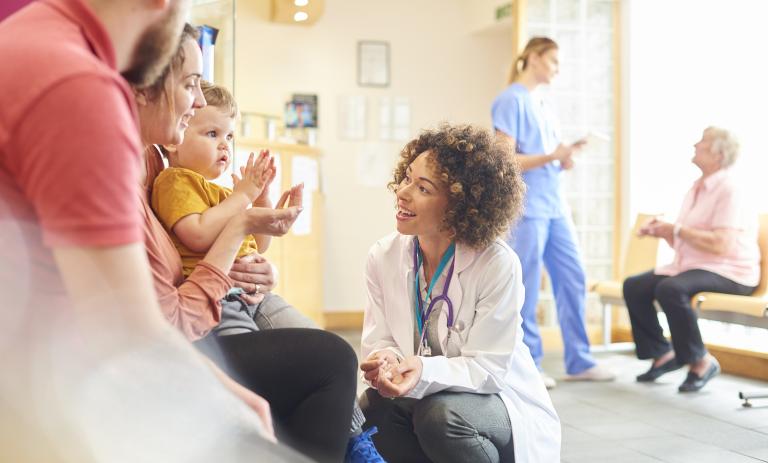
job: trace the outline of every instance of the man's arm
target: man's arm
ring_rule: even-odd
[[[182,337],[175,336],[171,326],[163,318],[152,284],[146,253],[140,243],[108,247],[59,247],[53,249],[54,257],[75,311],[76,321],[83,332],[90,334],[89,341],[93,343],[93,351],[108,354],[147,340],[165,337],[171,342],[183,345]]]
[[[60,271],[75,311],[76,322],[87,345],[88,352],[96,355],[89,360],[97,362],[114,355],[139,349],[151,343],[164,344],[188,360],[191,366],[196,366],[202,370],[207,366],[227,389],[241,399],[257,413],[262,421],[265,437],[274,440],[268,404],[264,400],[242,387],[195,350],[163,317],[152,285],[146,253],[141,244],[130,244],[121,246],[97,248],[89,247],[60,247],[53,250],[55,259]]]

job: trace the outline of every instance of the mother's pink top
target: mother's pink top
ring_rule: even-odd
[[[729,231],[728,245],[724,253],[719,255],[697,249],[685,240],[675,239],[673,245],[675,256],[672,263],[655,268],[656,274],[673,276],[685,271],[695,269],[707,270],[746,286],[757,286],[760,278],[760,255],[757,236],[757,215],[753,212],[749,212],[740,198],[739,188],[730,176],[728,171],[724,169],[696,181],[685,197],[677,222],[683,226],[708,231],[724,229]]]
[[[158,152],[151,146],[145,150],[147,174],[141,193],[141,208],[146,249],[152,271],[155,287],[160,305],[165,317],[191,341],[201,338],[221,321],[221,308],[220,301],[233,285],[232,280],[218,268],[201,260],[192,273],[184,280],[181,258],[167,233],[154,214],[149,204],[149,200],[154,179],[163,168],[163,162]]]

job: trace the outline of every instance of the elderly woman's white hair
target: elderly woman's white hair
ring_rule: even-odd
[[[711,150],[722,155],[721,166],[723,168],[728,168],[735,162],[739,154],[739,143],[735,136],[732,133],[725,129],[713,126],[711,126],[706,128],[704,132],[710,134],[712,137],[712,141]]]

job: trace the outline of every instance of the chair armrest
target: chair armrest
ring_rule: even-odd
[[[709,292],[697,293],[693,298],[693,302],[698,309],[702,311],[716,311],[737,313],[754,317],[768,317],[768,300],[761,297],[746,296],[742,296]]]
[[[623,281],[611,280],[606,280],[602,281],[598,281],[592,286],[591,291],[595,292],[600,298],[601,302],[612,304],[624,304],[623,291]]]

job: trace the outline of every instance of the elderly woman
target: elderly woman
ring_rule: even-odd
[[[369,424],[380,429],[373,442],[387,461],[477,462],[482,461],[559,462],[560,424],[523,337],[520,312],[524,297],[520,262],[513,250],[501,239],[522,207],[524,184],[506,144],[488,132],[468,126],[444,126],[424,133],[404,147],[391,185],[397,197],[397,231],[376,242],[369,253],[366,274],[368,296],[362,337],[363,371],[371,388],[364,393],[362,406]]]
[[[701,176],[687,193],[676,222],[670,223],[655,219],[640,229],[640,236],[662,237],[676,252],[672,263],[629,278],[624,282],[623,290],[630,317],[637,355],[641,359],[654,359],[650,369],[636,378],[640,382],[650,382],[667,373],[689,364],[689,372],[684,382],[677,389],[681,392],[696,392],[721,371],[718,362],[705,348],[690,301],[694,294],[704,291],[742,295],[750,295],[759,282],[759,251],[757,243],[757,223],[755,215],[744,214],[738,186],[731,177],[728,169],[738,156],[738,143],[728,131],[710,126],[704,132],[701,140],[695,144],[695,153],[692,161],[701,171]],[[653,303],[654,299],[659,303],[667,318],[672,340],[671,346],[664,336]]]

